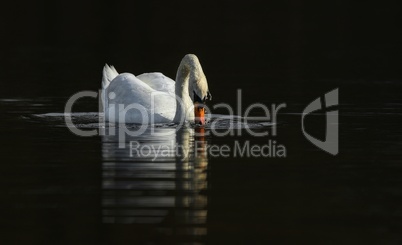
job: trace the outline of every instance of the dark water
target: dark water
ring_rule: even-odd
[[[141,136],[127,137],[123,143],[125,149],[119,148],[118,136],[79,137],[70,132],[60,117],[40,114],[62,112],[67,97],[5,98],[0,99],[1,116],[1,215],[2,239],[5,243],[34,244],[121,244],[185,243],[196,244],[247,243],[263,243],[298,244],[304,241],[331,244],[345,243],[396,244],[401,242],[402,219],[401,142],[402,132],[399,128],[402,115],[400,109],[402,102],[399,96],[400,82],[333,81],[322,87],[319,82],[310,82],[309,85],[318,89],[287,99],[287,107],[278,114],[278,135],[274,137],[252,137],[242,128],[240,136],[225,136],[207,135],[208,127],[202,135],[196,135],[198,129],[185,128],[176,132],[175,127],[155,127],[152,135],[148,130]],[[312,145],[302,134],[300,120],[303,108],[315,98],[328,91],[326,86],[339,89],[339,155],[333,156]],[[235,142],[265,145],[270,139],[286,146],[286,157],[233,157],[212,156],[204,150],[207,145],[232,146]],[[152,147],[167,146],[167,154],[161,157],[150,151],[146,156],[130,155],[129,141],[136,141],[139,145]],[[324,131],[325,117],[320,113],[306,121],[306,130],[318,136]],[[75,121],[84,130],[99,129],[93,118],[77,114]],[[85,99],[74,107],[79,111],[90,111],[96,107],[96,100]],[[184,146],[180,151],[189,153],[182,158],[175,156],[172,141]],[[364,84],[366,93],[358,93]],[[202,146],[194,149],[195,141]],[[271,130],[268,125],[259,130]],[[286,85],[276,85],[277,90]],[[220,97],[219,90],[214,95]],[[382,90],[385,83],[388,89]]]

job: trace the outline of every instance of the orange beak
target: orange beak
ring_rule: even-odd
[[[195,122],[196,124],[205,125],[205,110],[202,104],[196,103],[194,105],[195,118]]]

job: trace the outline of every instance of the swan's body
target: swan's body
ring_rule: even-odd
[[[180,123],[184,121],[194,122],[194,102],[200,102],[210,98],[207,81],[197,57],[190,54],[183,58],[178,69],[176,77],[176,82],[160,73],[146,73],[136,76],[129,73],[124,73],[118,74],[114,67],[105,65],[103,72],[102,87],[102,100],[106,121],[113,122],[137,123],[141,124],[148,123]]]

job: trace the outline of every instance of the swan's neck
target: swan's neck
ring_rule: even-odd
[[[175,89],[175,93],[177,98],[176,109],[176,113],[174,121],[178,124],[184,120],[189,120],[194,117],[192,114],[194,109],[192,99],[191,101],[192,95],[189,93],[193,91],[192,86],[193,86],[192,82],[198,77],[201,71],[202,74],[202,69],[196,56],[192,55],[186,55],[182,60],[177,71],[176,78]]]

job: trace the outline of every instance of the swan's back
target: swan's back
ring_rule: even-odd
[[[136,77],[154,89],[158,91],[168,92],[169,93],[174,94],[175,92],[175,81],[159,72],[155,72],[151,73],[144,73]]]
[[[125,113],[124,122],[131,123],[168,123],[172,121],[175,115],[176,107],[175,95],[165,91],[159,91],[155,89],[148,84],[133,75],[129,73],[121,73],[111,81],[107,88],[104,91],[107,97],[105,105],[107,109],[105,112],[107,121],[117,122],[121,122],[119,113]],[[154,79],[149,83],[155,87],[159,84],[151,82],[156,80]],[[116,114],[117,110],[120,112]],[[147,78],[150,76],[144,76]]]

